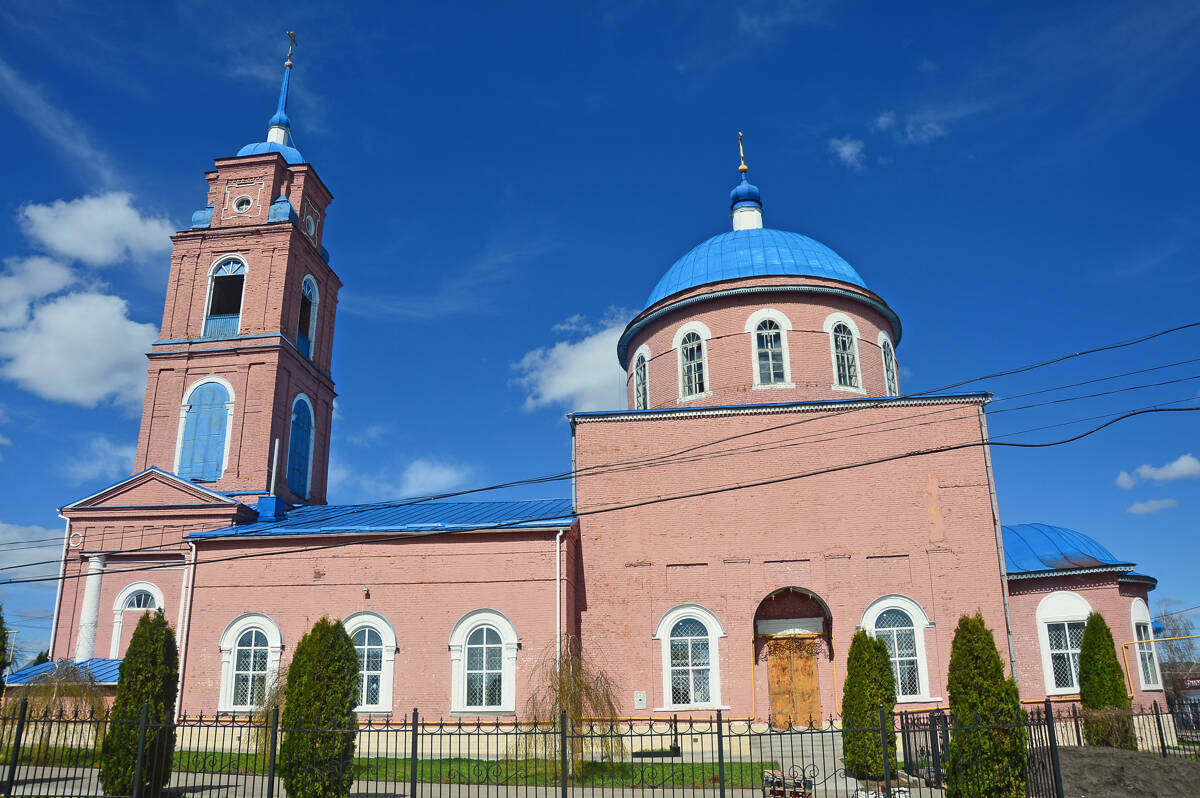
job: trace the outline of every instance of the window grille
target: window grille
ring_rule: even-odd
[[[466,647],[466,706],[473,708],[495,708],[501,706],[503,694],[503,678],[502,674],[503,654],[503,646],[499,632],[491,626],[483,626],[474,630],[468,638]]]
[[[647,409],[648,403],[647,366],[646,358],[640,355],[636,358],[634,373],[634,389],[635,409],[642,410]]]
[[[268,645],[266,635],[258,629],[251,629],[242,633],[238,639],[235,649],[233,699],[232,703],[236,708],[249,709],[260,707],[265,696],[268,655]]]
[[[138,590],[133,593],[126,599],[123,609],[156,609],[156,602],[153,596],[149,591],[143,590]]]
[[[884,368],[885,372],[886,386],[887,396],[899,396],[899,390],[895,357],[893,348],[891,342],[885,338],[882,347]]]
[[[677,706],[710,702],[710,683],[711,669],[708,630],[702,622],[693,618],[686,618],[677,622],[672,629],[669,642],[669,664],[671,680],[671,703]]]
[[[682,388],[683,397],[695,396],[704,393],[705,389],[703,343],[699,335],[694,332],[688,332],[681,342]]]
[[[1080,648],[1085,625],[1084,621],[1046,623],[1047,629],[1052,669],[1056,688],[1065,689],[1078,689],[1079,659]]]
[[[225,386],[215,382],[207,382],[198,387],[188,396],[177,472],[181,478],[198,482],[216,481],[223,474],[227,429],[229,394]]]
[[[781,328],[775,321],[768,319],[758,324],[756,331],[756,344],[759,384],[766,385],[783,383],[785,379],[782,332]]]
[[[379,632],[368,626],[355,631],[353,639],[358,657],[359,671],[359,706],[375,706],[379,704],[383,663],[383,642]]]
[[[1135,633],[1138,641],[1137,646],[1139,662],[1141,670],[1143,684],[1147,686],[1158,686],[1160,682],[1153,642],[1149,642],[1152,638],[1150,624],[1140,622],[1135,624]]]
[[[858,388],[859,383],[853,334],[848,326],[839,322],[833,329],[832,333],[834,345],[838,386]]]
[[[921,695],[918,654],[914,624],[910,616],[900,609],[893,608],[885,611],[879,615],[875,623],[874,636],[884,641],[887,647],[895,681],[897,697],[913,697]]]

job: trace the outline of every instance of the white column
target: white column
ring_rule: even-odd
[[[97,631],[102,577],[107,557],[101,553],[89,559],[80,623],[78,631],[75,656],[76,662],[93,658]]]

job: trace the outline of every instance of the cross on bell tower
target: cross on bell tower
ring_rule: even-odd
[[[218,158],[208,174],[207,206],[194,213],[190,227],[175,234],[161,332],[150,353],[146,394],[135,470],[154,466],[234,496],[277,495],[292,503],[325,503],[334,384],[331,375],[331,356],[339,280],[323,242],[327,206],[333,197],[295,145],[287,105],[296,40],[292,32],[276,112],[269,118],[266,139],[243,146],[234,157]]]

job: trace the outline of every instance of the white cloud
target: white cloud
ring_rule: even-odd
[[[1126,509],[1127,513],[1138,515],[1153,514],[1163,510],[1178,506],[1177,500],[1170,498],[1164,499],[1154,499],[1136,503]]]
[[[513,368],[520,374],[514,381],[526,390],[525,409],[530,410],[549,405],[561,405],[570,410],[584,411],[621,409],[627,404],[625,376],[617,361],[616,346],[625,324],[619,311],[613,310],[603,322],[590,326],[574,316],[566,321],[588,333],[583,339],[559,341],[550,346],[529,350]]]
[[[60,555],[62,547],[61,536],[64,530],[31,525],[20,525],[0,522],[0,546],[5,550],[4,565],[16,567],[0,572],[0,579],[16,579],[56,577],[58,573],[58,565],[56,558]],[[40,543],[24,543],[27,541],[44,541]],[[44,563],[48,560],[55,562]]]
[[[941,105],[928,107],[907,116],[904,127],[903,137],[908,143],[925,144],[948,135],[948,124],[968,118],[992,109],[994,102],[975,101]]]
[[[145,355],[157,334],[157,326],[132,321],[127,315],[127,303],[119,297],[88,292],[65,295],[36,306],[29,323],[23,327],[0,332],[0,374],[43,398],[91,407],[107,399],[134,406],[143,400],[146,371]]]
[[[738,4],[737,11],[738,34],[742,36],[757,39],[770,39],[782,33],[790,26],[819,24],[826,21],[829,3],[818,0],[760,0],[756,2],[745,2]]]
[[[76,483],[101,479],[114,479],[131,474],[136,451],[135,444],[120,444],[108,437],[101,435],[91,439],[85,447],[67,458],[63,466],[64,473]]]
[[[168,252],[171,246],[170,238],[176,228],[167,218],[144,215],[134,207],[132,195],[124,192],[111,192],[102,195],[86,196],[68,201],[60,199],[45,205],[33,204],[25,205],[18,213],[18,220],[25,234],[33,241],[60,256],[81,261],[92,266],[107,266],[126,259],[141,260]]]
[[[1148,480],[1160,483],[1187,478],[1200,478],[1200,460],[1190,453],[1185,453],[1173,461],[1160,467],[1155,467],[1145,463],[1133,470],[1133,475],[1126,471],[1121,471],[1116,478],[1116,484],[1123,489],[1128,489],[1132,487],[1140,480]]]
[[[84,127],[66,111],[50,103],[43,95],[39,88],[28,82],[4,60],[0,58],[0,95],[12,108],[17,115],[30,125],[64,156],[97,178],[106,186],[114,183],[116,173],[108,156],[93,145]]]
[[[1131,489],[1136,483],[1136,479],[1126,471],[1122,470],[1115,479],[1115,484],[1122,489]]]
[[[339,460],[331,463],[329,471],[329,492],[339,500],[372,501],[393,500],[447,492],[464,486],[474,473],[474,468],[437,459],[421,457],[413,459],[401,468],[394,469],[384,468],[372,471],[358,469]]]
[[[0,330],[20,326],[28,322],[30,307],[33,302],[64,289],[75,281],[75,275],[66,265],[47,257],[36,256],[6,259],[7,271],[0,276]]]
[[[897,114],[893,111],[889,110],[881,113],[872,120],[869,125],[871,130],[879,132],[886,131],[894,127],[897,121]]]
[[[865,146],[862,140],[850,137],[828,139],[829,151],[834,155],[845,165],[856,170],[862,170],[865,157]]]

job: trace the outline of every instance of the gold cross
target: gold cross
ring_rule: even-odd
[[[291,60],[294,47],[296,46],[297,42],[293,31],[289,31],[285,34],[289,37],[290,43],[286,61],[284,66],[289,68],[293,66],[292,60]]]
[[[739,153],[740,161],[739,172],[745,173],[749,170],[744,160],[743,135],[741,131],[738,132],[739,148]]]

